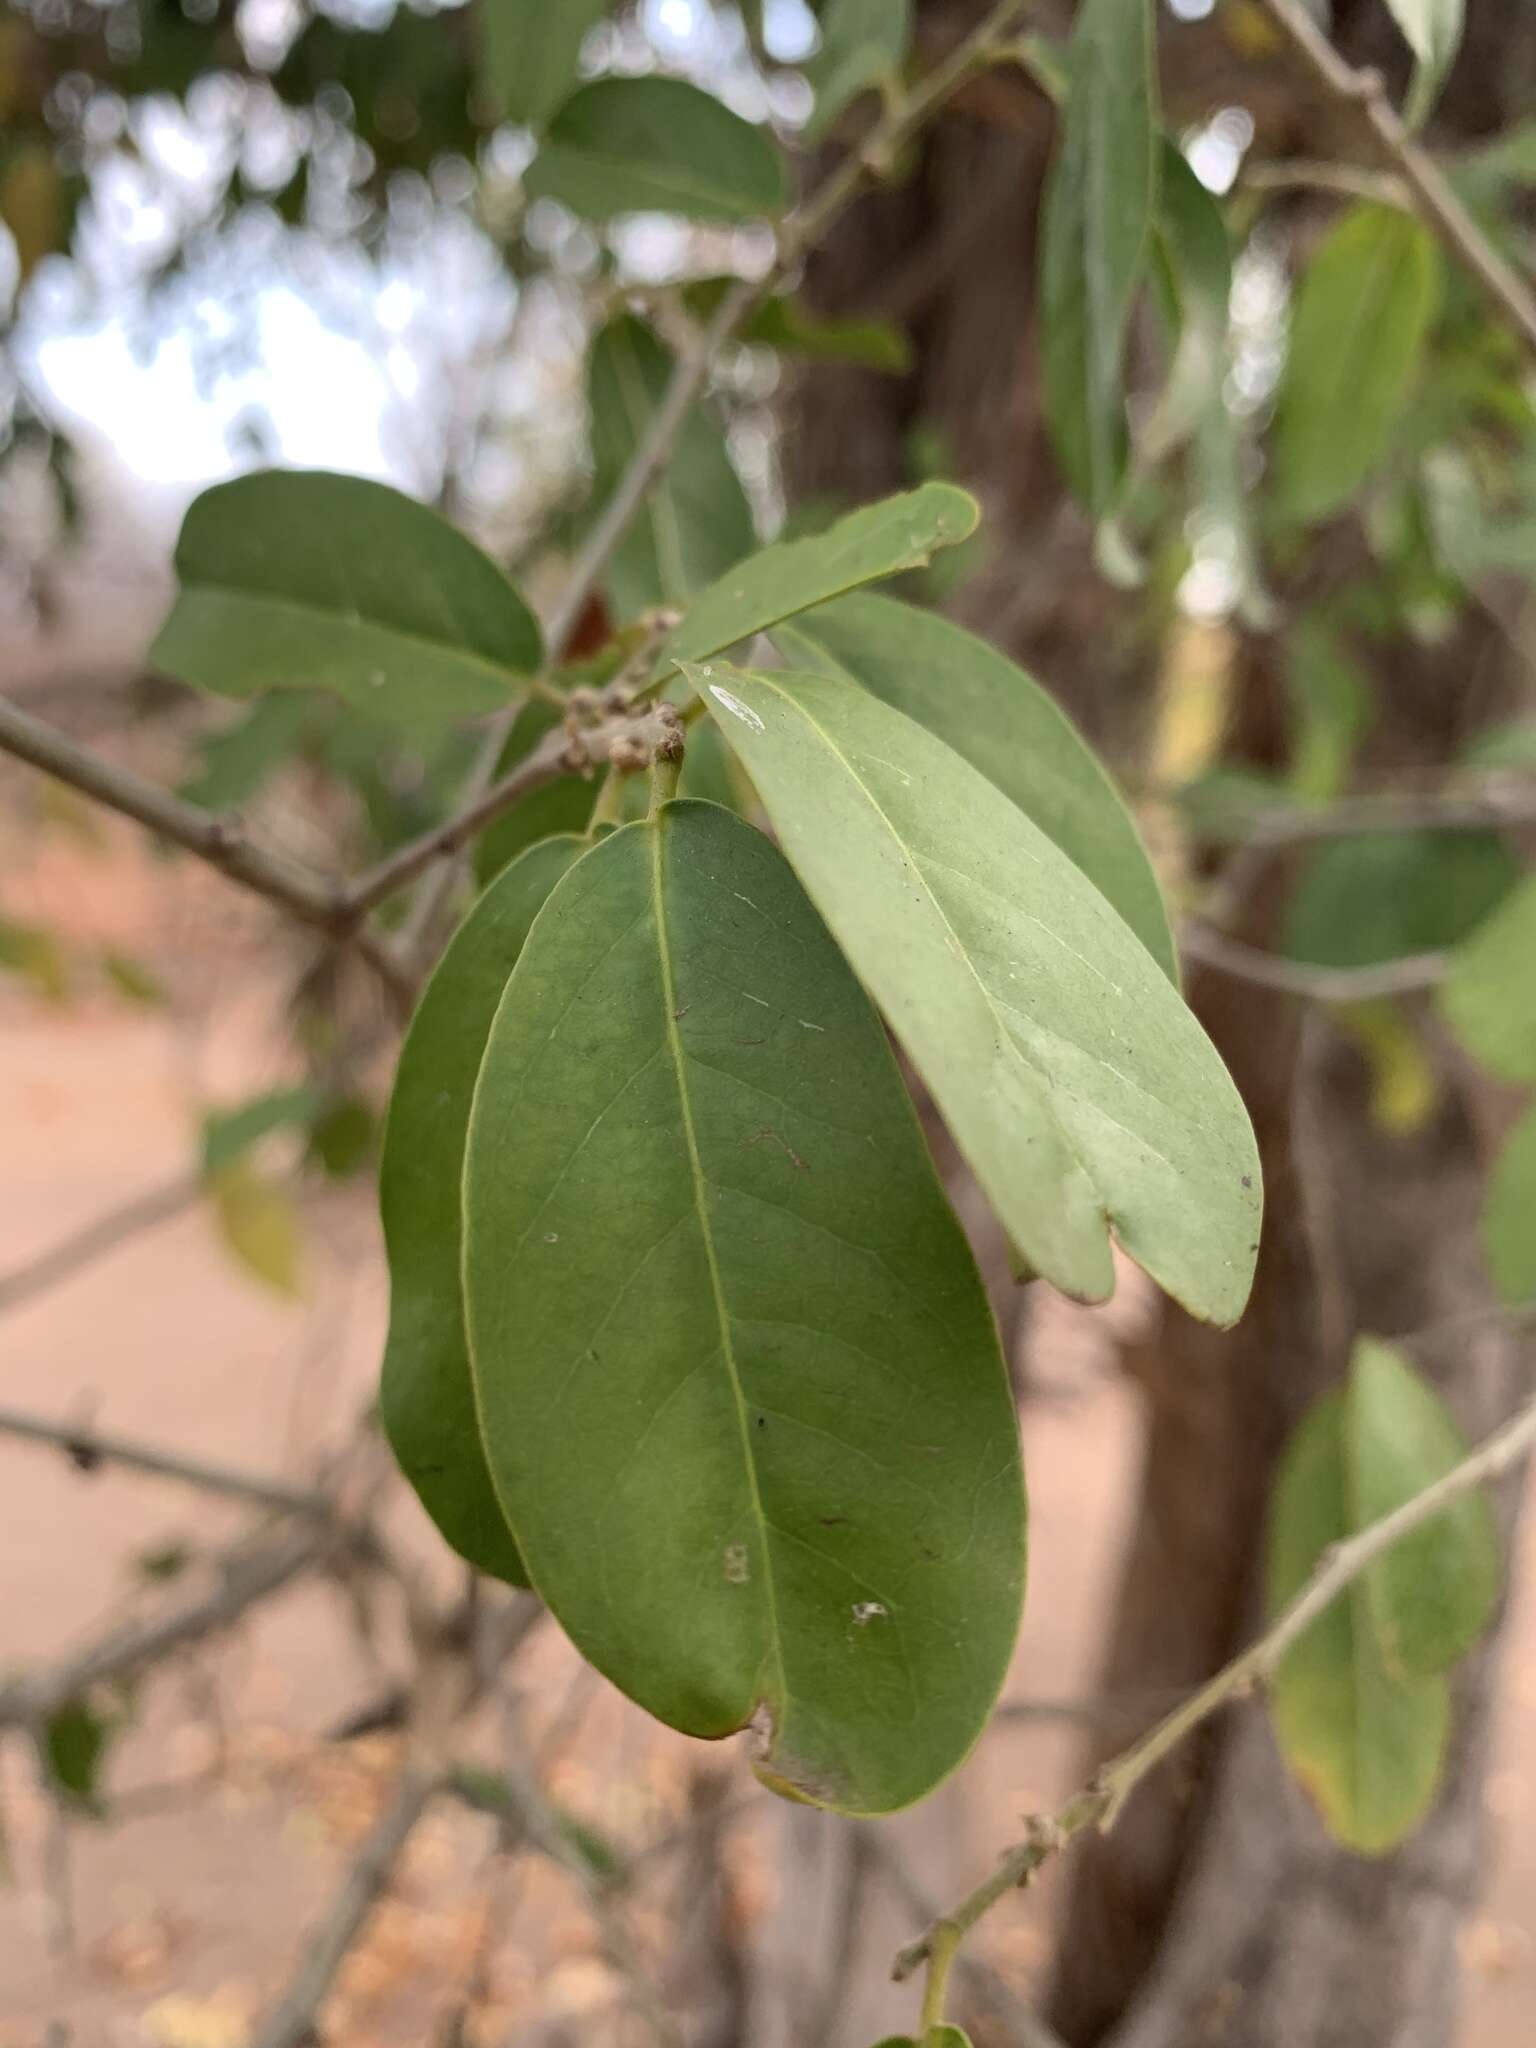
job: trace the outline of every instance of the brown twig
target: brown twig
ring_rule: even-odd
[[[0,1406],[0,1433],[57,1447],[84,1473],[104,1463],[118,1464],[283,1512],[325,1517],[333,1512],[332,1503],[320,1492],[195,1459],[147,1442],[108,1434],[91,1427],[54,1422]]]
[[[1033,1820],[1024,1840],[1004,1854],[994,1874],[943,1915],[897,1957],[893,1974],[900,1981],[929,1965],[925,2012],[942,2007],[945,1981],[966,1934],[1011,1891],[1026,1883],[1045,1862],[1089,1828],[1110,1829],[1139,1783],[1214,1713],[1268,1681],[1292,1645],[1376,1559],[1464,1495],[1515,1468],[1536,1445],[1536,1400],[1532,1398],[1447,1474],[1392,1512],[1327,1549],[1309,1580],[1263,1635],[1098,1774],[1053,1815]]]
[[[1186,958],[1230,977],[1303,999],[1345,1005],[1422,992],[1440,984],[1449,969],[1449,955],[1442,952],[1417,954],[1362,968],[1331,968],[1293,961],[1229,937],[1200,921],[1188,920],[1179,929],[1179,947]]]
[[[276,2006],[267,2015],[253,2034],[251,2048],[309,2048],[317,2039],[317,2016],[344,1961],[357,1941],[409,1841],[442,1781],[440,1775],[409,1764],[401,1775],[390,1802],[362,1844],[302,1964]]]
[[[1414,138],[1392,104],[1378,72],[1357,70],[1340,55],[1302,0],[1263,0],[1264,7],[1284,37],[1331,98],[1358,110],[1358,118],[1411,195],[1417,212],[1475,277],[1489,299],[1507,317],[1531,353],[1536,356],[1536,295],[1484,234],[1426,150]]]
[[[0,1312],[8,1311],[49,1290],[130,1240],[186,1211],[204,1192],[201,1176],[181,1174],[170,1181],[139,1196],[101,1216],[31,1260],[0,1277]]]

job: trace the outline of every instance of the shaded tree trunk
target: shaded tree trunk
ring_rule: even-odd
[[[1439,1108],[1412,1137],[1386,1136],[1373,1121],[1361,1059],[1322,1019],[1271,993],[1202,975],[1189,992],[1250,1105],[1265,1162],[1267,1221],[1254,1303],[1236,1332],[1204,1330],[1170,1307],[1127,1366],[1148,1395],[1149,1437],[1137,1528],[1111,1633],[1106,1690],[1192,1688],[1254,1629],[1263,1513],[1279,1451],[1307,1405],[1341,1374],[1355,1330],[1391,1335],[1450,1325],[1418,1351],[1468,1430],[1481,1434],[1512,1407],[1521,1363],[1513,1336],[1491,1316],[1474,1226],[1486,1165],[1475,1087],[1446,1047]],[[1373,1864],[1335,1850],[1281,1767],[1261,1708],[1237,1708],[1144,1787],[1111,1837],[1079,1847],[1050,2016],[1072,2048],[1450,2048],[1456,2016],[1457,1931],[1481,1875],[1481,1791],[1497,1648],[1489,1646],[1461,1672],[1453,1752],[1435,1817],[1398,1855]],[[955,607],[1041,677],[1115,763],[1142,760],[1155,708],[1157,649],[1142,639],[1144,614],[1094,574],[1088,528],[1063,494],[1040,420],[1033,236],[1055,117],[1025,82],[984,80],[935,133],[904,185],[865,201],[814,264],[807,288],[827,310],[887,311],[911,328],[919,363],[904,381],[820,368],[792,395],[789,461],[795,492],[866,498],[910,481],[914,431],[921,425],[943,468],[982,496],[987,556]],[[1472,620],[1449,650],[1392,647],[1382,654],[1380,767],[1444,764],[1467,727],[1490,717],[1511,689],[1510,654],[1486,622]],[[1355,154],[1357,146],[1273,59],[1250,76],[1217,32],[1167,31],[1171,98],[1194,115],[1234,99],[1256,111],[1263,153]],[[1511,118],[1536,71],[1536,23],[1475,0],[1448,117],[1471,134]],[[1280,646],[1252,640],[1239,650],[1236,724],[1257,755],[1274,749]],[[1385,9],[1338,8],[1353,56],[1397,65]],[[1238,928],[1261,944],[1270,935],[1284,869],[1254,869]],[[955,34],[972,9],[930,0],[924,19],[940,40]]]

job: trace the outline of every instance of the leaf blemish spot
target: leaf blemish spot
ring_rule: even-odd
[[[758,714],[729,692],[717,685],[710,684],[710,694],[728,713],[757,733],[765,733],[766,727]]]
[[[866,1627],[873,1619],[888,1618],[888,1609],[883,1603],[876,1601],[862,1601],[854,1604],[851,1611],[855,1625],[859,1627]]]
[[[734,1544],[728,1546],[724,1554],[724,1575],[727,1583],[734,1585],[746,1584],[750,1578],[750,1560],[746,1545]]]

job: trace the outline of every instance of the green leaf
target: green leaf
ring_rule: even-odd
[[[465,1337],[461,1258],[461,1188],[472,1095],[493,1019],[536,914],[583,847],[574,837],[560,837],[526,850],[485,891],[448,946],[421,999],[401,1053],[387,1124],[380,1171],[380,1205],[391,1284],[390,1324],[381,1377],[381,1415],[396,1459],[441,1533],[457,1552],[491,1576],[526,1586],[527,1575],[491,1482],[481,1441]]]
[[[841,363],[899,375],[909,373],[914,360],[911,340],[901,327],[873,318],[826,317],[808,308],[790,294],[778,294],[761,303],[737,331],[740,339],[808,360]],[[683,288],[682,298],[697,319],[707,320],[736,281],[733,277],[705,278]]]
[[[1347,503],[1378,467],[1403,419],[1441,296],[1441,259],[1434,238],[1415,218],[1393,207],[1363,203],[1347,212],[1313,255],[1296,297],[1288,358],[1272,437],[1276,492],[1283,516],[1302,523],[1324,519]]]
[[[1113,1289],[1110,1234],[1191,1312],[1226,1325],[1240,1314],[1251,1284],[1261,1205],[1258,1158],[1245,1110],[1217,1054],[1157,962],[1066,855],[985,776],[903,714],[841,678],[799,674],[752,674],[718,664],[686,671],[749,774],[807,889],[916,1066],[1008,1234],[1032,1269],[1083,1300],[1104,1299]]]
[[[1460,47],[1464,24],[1464,0],[1387,0],[1393,15],[1416,60],[1416,70],[1403,114],[1408,127],[1417,127],[1429,114]]]
[[[1458,947],[1441,993],[1441,1007],[1457,1036],[1483,1065],[1501,1078],[1518,1083],[1536,1082],[1536,879],[1523,881]]]
[[[868,88],[897,82],[912,36],[912,0],[828,0],[820,19],[821,45],[803,68],[815,96],[813,111],[805,126],[808,141],[822,139],[842,111]]]
[[[292,1298],[300,1294],[302,1256],[298,1219],[293,1204],[278,1186],[254,1173],[242,1160],[219,1167],[208,1179],[215,1216],[228,1248],[247,1270],[275,1292]]]
[[[702,405],[694,405],[685,418],[670,461],[612,555],[605,581],[616,610],[623,619],[662,605],[681,605],[751,550],[755,539],[750,505],[726,449],[723,433]],[[601,504],[617,488],[663,401],[675,367],[675,358],[647,325],[626,314],[609,323],[595,339],[589,363],[589,395],[594,473],[594,501]]]
[[[361,1098],[353,1096],[335,1099],[320,1108],[311,1124],[307,1153],[330,1179],[346,1179],[359,1172],[372,1159],[377,1137],[377,1120],[371,1107]]]
[[[666,651],[668,664],[704,660],[794,616],[864,585],[925,566],[937,551],[964,541],[976,528],[980,511],[974,498],[950,484],[932,483],[852,512],[822,532],[803,539],[781,541],[750,556],[693,601]]]
[[[1486,1256],[1494,1286],[1502,1301],[1521,1308],[1536,1304],[1536,1109],[1529,1110],[1508,1137],[1493,1170],[1486,1195],[1482,1228]]]
[[[92,1818],[101,1818],[104,1809],[100,1791],[100,1772],[105,1753],[116,1726],[82,1700],[70,1701],[47,1717],[42,1730],[42,1751],[49,1782],[64,1804]]]
[[[590,29],[611,10],[611,0],[506,0],[480,0],[482,76],[500,112],[510,120],[538,128],[555,109],[575,82],[582,46]]]
[[[148,967],[130,954],[114,949],[107,949],[101,956],[102,969],[113,988],[125,1001],[142,1008],[163,1008],[169,999],[163,981]]]
[[[477,882],[483,887],[528,848],[556,835],[586,832],[599,785],[595,777],[561,776],[539,788],[498,816],[475,841],[474,865]],[[505,774],[562,721],[562,709],[540,697],[530,697],[515,721],[498,765],[498,776]]]
[[[1083,0],[1068,54],[1070,89],[1062,120],[1061,144],[1046,187],[1041,254],[1044,395],[1047,422],[1064,475],[1076,495],[1098,517],[1111,509],[1124,479],[1128,450],[1122,368],[1128,322],[1148,251],[1157,194],[1158,146],[1151,0]]]
[[[1224,384],[1227,370],[1232,261],[1226,228],[1220,209],[1175,143],[1166,137],[1161,141],[1156,242],[1167,277],[1177,337],[1167,382],[1143,434],[1143,457],[1148,461],[1161,459],[1213,417],[1225,422]]]
[[[578,89],[550,120],[544,145],[524,177],[527,197],[556,199],[579,215],[596,222],[639,211],[662,211],[701,221],[742,221],[780,213],[788,199],[782,159],[769,132],[739,117],[708,92],[678,79],[653,76],[601,79]]]
[[[209,1112],[203,1123],[203,1172],[210,1178],[237,1161],[268,1136],[308,1124],[319,1105],[316,1090],[308,1084],[264,1093],[232,1109]]]
[[[645,1708],[686,1733],[718,1738],[750,1724],[760,1736],[759,1772],[777,1791],[851,1812],[882,1812],[918,1799],[961,1761],[983,1726],[1010,1659],[1023,1581],[1023,1494],[1012,1405],[984,1290],[938,1182],[878,1019],[772,843],[715,806],[682,800],[602,840],[569,871],[538,918],[497,1015],[474,1098],[465,1179],[465,1282],[471,1356],[489,1462],[536,1587],[586,1657]]]
[[[307,1083],[295,1087],[263,1093],[232,1109],[213,1111],[206,1115],[203,1126],[203,1172],[209,1179],[236,1162],[268,1136],[309,1124],[318,1106],[316,1090]]]
[[[296,693],[264,699],[242,715],[234,725],[205,739],[201,745],[201,768],[181,783],[179,795],[212,810],[232,809],[250,801],[278,768],[298,754],[309,729],[317,723],[315,703]]]
[[[204,492],[187,513],[175,555],[180,594],[149,655],[151,665],[187,683],[239,698],[268,690],[326,689],[420,741],[464,719],[502,708],[542,656],[537,624],[505,576],[475,545],[428,508],[383,485],[332,473],[272,471],[254,473]]]
[[[0,970],[15,973],[29,982],[34,992],[48,1002],[61,1003],[68,999],[70,976],[64,952],[56,936],[42,927],[0,917]]]
[[[1283,935],[1283,950],[1289,957],[1328,967],[1360,968],[1454,945],[1511,889],[1520,871],[1501,839],[1493,833],[1382,832],[1328,842],[1310,849],[1301,863]]]
[[[1433,1805],[1450,1727],[1450,1690],[1443,1676],[1404,1680],[1392,1675],[1381,1653],[1365,1587],[1357,1580],[1301,1636],[1285,1656],[1272,1681],[1269,1705],[1287,1765],[1312,1797],[1334,1839],[1365,1855],[1384,1855],[1415,1830]],[[1354,1533],[1345,1395],[1336,1392],[1319,1401],[1298,1429],[1281,1465],[1271,1504],[1268,1535],[1268,1587],[1271,1612],[1277,1613],[1303,1589],[1328,1547]]]
[[[1500,1557],[1497,1533],[1487,1495],[1477,1492],[1462,1497],[1398,1543],[1365,1570],[1363,1581],[1379,1648],[1394,1677],[1420,1678],[1448,1670],[1475,1644],[1488,1627],[1499,1597]],[[1354,1346],[1346,1410],[1353,1526],[1362,1529],[1420,1494],[1464,1460],[1469,1447],[1436,1392],[1399,1352],[1381,1341],[1361,1337]]]
[[[1104,771],[1066,716],[1031,677],[983,641],[939,616],[882,596],[860,593],[822,607],[775,631],[776,642],[790,665],[842,676],[862,686],[936,735],[987,777],[1060,847],[1102,892],[1177,984],[1179,964],[1160,890],[1129,814]]]

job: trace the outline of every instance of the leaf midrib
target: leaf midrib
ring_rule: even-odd
[[[703,1168],[686,1071],[686,1057],[678,1027],[678,1006],[666,913],[662,866],[664,814],[647,822],[651,842],[650,883],[659,962],[666,1036],[676,1078],[683,1134],[701,1235],[720,1332],[721,1350],[733,1396],[753,1517],[758,1526],[773,1669],[777,1680],[778,1723],[770,1733],[777,1737],[790,1701],[774,1578],[771,1536],[774,1527],[765,1511],[753,1452],[747,1406],[733,1343],[732,1327],[713,1231],[706,1178]]]

